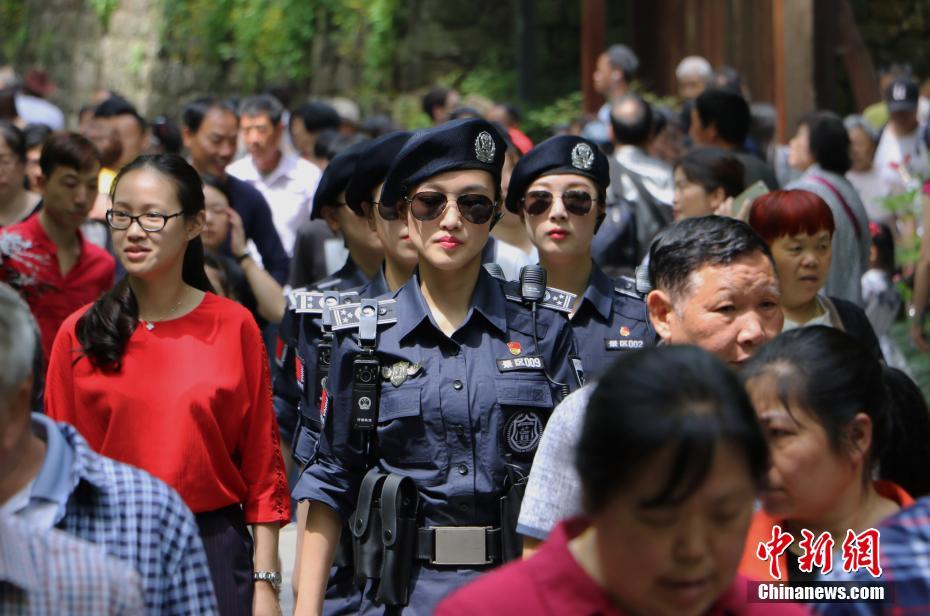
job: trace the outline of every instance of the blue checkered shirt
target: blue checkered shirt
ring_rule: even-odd
[[[836,568],[823,578],[828,581],[881,582],[887,587],[885,597],[892,597],[889,603],[849,603],[821,604],[813,606],[818,614],[863,616],[875,614],[902,615],[930,614],[930,497],[923,497],[911,506],[888,518],[876,527],[880,533],[879,550],[882,573],[878,579],[863,569],[850,574]]]
[[[0,612],[6,616],[65,614],[72,616],[125,616],[142,614],[144,609],[139,575],[124,563],[107,556],[103,548],[76,539],[56,530],[38,531],[14,518],[2,518],[0,522]]]
[[[164,483],[139,469],[94,453],[72,425],[58,423],[63,435],[76,452],[71,475],[74,487],[63,517],[56,526],[72,535],[104,547],[109,555],[132,565],[141,576],[147,614],[173,615],[214,614],[217,610],[212,582],[198,528],[193,515],[177,493]]]

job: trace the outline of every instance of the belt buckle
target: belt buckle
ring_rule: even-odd
[[[442,565],[482,565],[491,563],[487,556],[487,527],[476,526],[474,527],[433,527],[435,540],[434,545],[434,557],[431,564]]]

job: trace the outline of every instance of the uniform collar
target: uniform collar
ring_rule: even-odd
[[[338,278],[342,281],[344,289],[354,289],[363,285],[368,282],[367,278],[351,257],[349,254],[345,263],[332,277]]]
[[[614,295],[613,281],[594,263],[592,269],[588,284],[582,297],[581,305],[588,304],[592,305],[601,317],[605,320],[609,319],[612,311]]]
[[[506,310],[504,293],[498,281],[485,271],[483,267],[479,271],[477,283],[472,295],[470,308],[461,328],[468,324],[476,313],[480,314],[488,323],[503,333],[507,332]],[[409,280],[396,292],[399,337],[402,341],[426,320],[439,332],[420,290],[419,269],[417,268]]]
[[[367,290],[367,295],[373,298],[390,293],[384,272],[384,264],[377,271],[373,277],[368,283]]]

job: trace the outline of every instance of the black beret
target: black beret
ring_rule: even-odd
[[[606,156],[593,142],[578,136],[570,135],[560,135],[548,139],[537,145],[519,160],[512,173],[507,192],[506,207],[510,212],[519,213],[521,201],[528,187],[540,176],[564,173],[584,176],[592,180],[601,192],[605,191],[610,182],[609,164]]]
[[[364,215],[360,204],[365,201],[371,202],[373,198],[373,190],[383,181],[393,161],[404,145],[414,133],[404,131],[389,133],[367,142],[367,147],[360,153],[355,170],[346,188],[346,204],[358,215]]]
[[[339,202],[339,196],[345,190],[355,170],[360,153],[365,150],[368,140],[353,145],[335,156],[325,168],[315,192],[310,214],[311,220],[319,218],[323,205],[333,205]]]
[[[482,170],[491,174],[495,183],[499,187],[506,147],[506,143],[491,123],[481,118],[467,118],[448,122],[414,134],[399,153],[387,174],[381,196],[382,201],[392,203],[407,195],[411,189],[437,174],[458,170]]]

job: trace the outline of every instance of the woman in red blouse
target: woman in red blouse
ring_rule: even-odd
[[[269,367],[257,325],[247,309],[212,293],[203,268],[203,248],[199,235],[205,222],[203,186],[195,170],[178,155],[158,155],[138,157],[118,174],[111,187],[112,208],[107,214],[115,251],[127,273],[114,289],[89,307],[77,311],[64,322],[51,351],[46,396],[47,413],[57,420],[73,423],[97,452],[147,470],[176,489],[197,516],[222,614],[256,613],[277,613],[278,529],[290,519],[288,491],[272,403]],[[246,524],[253,524],[255,585],[253,593],[253,551]]]

